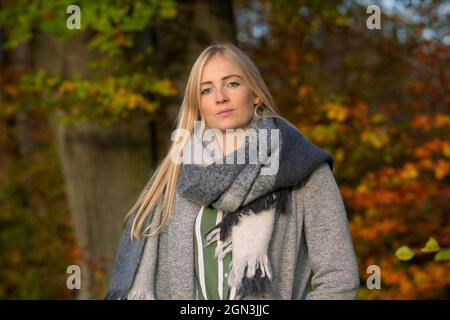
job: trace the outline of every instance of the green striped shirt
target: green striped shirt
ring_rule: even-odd
[[[205,235],[209,231],[223,219],[223,211],[210,207],[202,207],[197,216],[194,229],[194,258],[196,286],[196,300],[230,300],[234,299],[235,292],[234,288],[230,289],[227,282],[228,274],[230,270],[229,266],[232,258],[231,251],[227,253],[222,260],[215,257],[215,250],[217,246],[217,241],[213,241],[209,246],[204,247],[204,243],[206,242]]]

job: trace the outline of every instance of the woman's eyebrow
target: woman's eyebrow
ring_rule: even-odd
[[[240,75],[236,74],[233,74],[225,76],[221,79],[222,81],[232,77],[238,77],[242,79],[242,77]],[[212,81],[204,81],[206,82],[202,82],[201,85],[208,84],[212,84]]]

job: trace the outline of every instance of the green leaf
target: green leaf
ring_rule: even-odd
[[[439,252],[435,255],[435,261],[449,261],[450,259],[450,249],[446,249]]]
[[[395,254],[397,258],[403,261],[407,261],[413,258],[414,254],[415,255],[413,251],[407,246],[402,246],[396,250]]]
[[[421,249],[421,251],[426,253],[437,252],[440,250],[440,247],[438,243],[434,238],[430,238],[426,244],[425,247]]]

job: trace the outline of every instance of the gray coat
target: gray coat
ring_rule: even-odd
[[[273,291],[265,299],[354,299],[360,284],[358,266],[349,231],[345,207],[337,184],[329,166],[324,162],[300,184],[293,188],[289,203],[290,212],[277,216],[269,248],[269,255],[273,273]],[[161,233],[154,245],[158,246],[158,256],[155,262],[155,299],[194,299],[195,290],[193,241],[184,241],[180,243],[169,243],[167,232],[175,232],[185,239],[192,238],[192,228],[194,224],[195,216],[182,216],[171,219],[172,226]],[[143,251],[144,241],[133,242],[129,241],[129,225],[120,246],[127,249],[117,254],[112,280],[105,299],[125,298],[131,286]],[[189,205],[188,201],[176,196],[175,201],[181,208]],[[243,299],[264,299],[260,297],[247,296]]]

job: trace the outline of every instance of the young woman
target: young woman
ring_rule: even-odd
[[[268,89],[255,65],[242,51],[232,44],[212,44],[202,52],[192,67],[177,121],[177,133],[169,152],[156,170],[127,216],[128,220],[117,254],[106,299],[354,299],[359,286],[359,274],[343,201],[332,172],[333,164],[332,156],[309,141],[286,120],[279,115]]]

